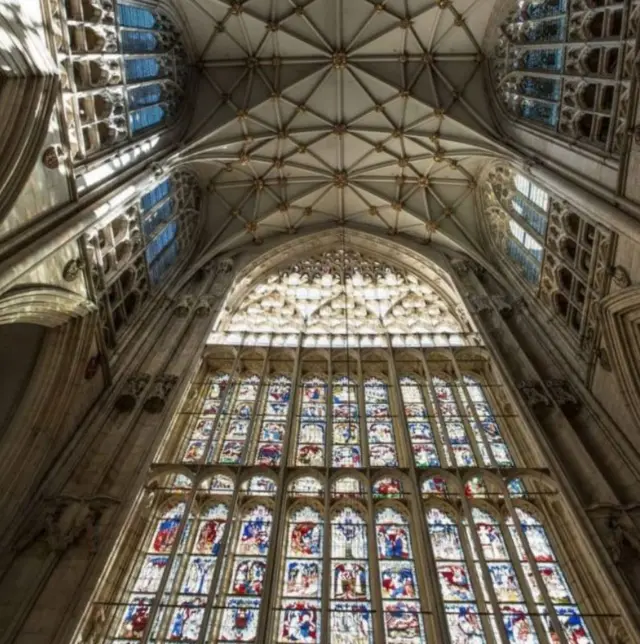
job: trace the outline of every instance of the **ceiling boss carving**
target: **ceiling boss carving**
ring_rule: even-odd
[[[234,2],[188,0],[187,7],[204,80],[197,102],[195,122],[178,159],[199,172],[209,191],[211,253],[318,224],[333,225],[353,224],[417,238],[424,243],[436,242],[458,250],[471,248],[477,228],[474,207],[474,192],[482,165],[504,152],[490,137],[494,134],[483,84],[481,44],[494,0],[249,0]]]

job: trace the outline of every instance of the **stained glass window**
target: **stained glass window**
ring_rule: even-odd
[[[283,443],[287,425],[291,390],[291,380],[285,376],[278,376],[271,379],[267,390],[265,404],[259,430],[258,442],[255,463],[259,465],[279,466],[282,456]]]
[[[228,408],[219,446],[214,444],[213,449],[219,449],[216,460],[223,464],[237,464],[241,462],[244,454],[245,446],[249,435],[249,431],[253,417],[260,387],[260,377],[255,374],[247,374],[242,376],[238,383],[234,388],[232,400]]]
[[[324,523],[321,513],[313,506],[300,506],[290,512],[287,528],[286,547],[286,556],[283,577],[282,603],[280,611],[278,642],[320,642],[320,623],[322,588],[323,527]]]
[[[450,515],[437,508],[427,511],[427,521],[431,546],[435,560],[441,595],[444,605],[448,628],[453,642],[486,642],[484,634],[470,572],[466,562],[457,525]]]
[[[553,525],[541,519],[561,509],[549,472],[523,438],[524,420],[510,419],[501,402],[506,398],[485,351],[466,347],[425,350],[419,347],[345,351],[278,345],[258,348],[251,346],[210,346],[202,370],[191,384],[173,421],[176,433],[164,442],[153,473],[154,513],[140,542],[133,540],[127,580],[117,595],[100,603],[102,617],[89,641],[111,644],[135,641],[272,644],[425,644],[441,637],[454,644],[553,642],[561,632],[568,643],[591,644],[600,633],[589,605],[579,607],[581,585],[569,586],[589,562],[577,569],[561,567],[562,544],[552,545]],[[159,184],[141,204],[146,216],[156,211],[172,192]],[[546,195],[519,179],[517,192],[543,211]],[[544,468],[543,476],[529,476],[537,468]]]
[[[249,506],[242,514],[238,532],[236,536],[229,569],[230,573],[220,628],[217,641],[226,642],[248,642],[255,641],[266,569],[268,552],[270,545],[273,516],[270,507],[263,505]]]
[[[362,455],[359,418],[358,391],[354,380],[346,377],[334,378],[332,390],[332,410],[333,448],[332,465],[336,467],[362,467]]]
[[[337,644],[370,644],[373,639],[373,634],[367,530],[367,525],[360,513],[350,507],[344,507],[332,515],[331,522],[331,641]]]
[[[424,392],[418,380],[408,376],[400,378],[400,386],[406,420],[416,466],[420,468],[435,466],[439,466],[440,462],[429,417],[429,413],[425,404]]]
[[[390,507],[386,507],[376,512],[376,533],[382,602],[386,641],[390,644],[424,644],[425,640],[423,622],[419,600],[418,582],[414,563],[409,521],[403,513]]]
[[[364,383],[365,412],[366,418],[367,437],[369,449],[369,462],[371,466],[393,467],[398,464],[392,416],[389,398],[389,388],[386,382],[377,378],[368,378]]]
[[[317,466],[323,466],[325,458],[325,442],[327,423],[327,394],[328,388],[326,380],[316,377],[310,377],[303,380],[301,388],[301,401],[297,442],[296,465]]]

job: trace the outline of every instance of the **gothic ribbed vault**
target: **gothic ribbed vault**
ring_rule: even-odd
[[[477,177],[486,161],[506,153],[496,142],[483,80],[481,46],[495,0],[306,0],[249,0],[238,2],[189,0],[185,5],[203,78],[191,130],[179,157],[199,173],[209,192],[209,252],[216,254],[249,242],[315,225],[351,225],[371,227],[473,253],[480,253],[474,202]]]

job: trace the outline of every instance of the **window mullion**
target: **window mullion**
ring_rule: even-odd
[[[505,494],[504,501],[515,530],[520,540],[525,553],[530,569],[542,596],[554,629],[558,638],[559,644],[568,644],[562,625],[559,620],[555,608],[555,606],[550,597],[545,583],[539,571],[536,558],[532,551],[517,514],[512,500],[509,494]],[[520,570],[522,566],[509,529],[503,529],[504,534],[507,545],[512,561],[517,562],[516,567]],[[536,606],[529,588],[525,583],[523,586],[523,591],[527,599],[528,604],[531,600],[531,605]],[[526,577],[524,571],[520,571],[522,577]],[[542,621],[541,615],[537,620]]]
[[[437,397],[433,383],[432,377],[424,351],[420,351],[421,360],[425,375],[425,382],[424,387],[429,395],[422,394],[427,408],[431,407],[432,413],[431,418],[435,420],[432,430],[434,441],[439,452],[441,465],[457,467],[456,459],[451,446],[445,422],[437,401]]]
[[[301,333],[298,338],[298,342],[295,352],[293,370],[291,375],[290,406],[286,423],[284,439],[282,445],[282,453],[280,461],[280,479],[284,476],[288,464],[295,465],[295,450],[298,440],[300,428],[300,414],[295,411],[300,409],[302,401],[301,391],[302,387],[302,340],[303,336]],[[284,478],[280,483],[284,484]]]
[[[483,549],[476,531],[469,501],[466,497],[463,485],[461,492],[460,501],[463,513],[463,520],[460,531],[461,541],[466,561],[471,563],[469,568],[473,577],[479,584],[476,588],[476,596],[484,598],[482,603],[486,606],[487,602],[483,589],[486,590],[494,617],[495,626],[500,636],[505,644],[510,642],[499,605],[485,558]],[[472,555],[475,551],[477,559]],[[541,637],[542,642],[547,641]],[[464,528],[468,526],[468,531]],[[492,621],[489,617],[488,622]],[[489,632],[493,633],[492,628]]]
[[[215,624],[209,623],[212,615],[216,610],[218,620],[222,619],[223,608],[215,605],[215,601],[220,595],[221,590],[224,598],[224,590],[220,584],[224,563],[232,558],[227,556],[227,547],[232,534],[236,531],[233,523],[233,519],[238,503],[240,485],[238,480],[234,479],[234,490],[228,506],[229,512],[223,536],[220,545],[219,554],[217,555],[213,573],[208,597],[204,610],[202,624],[196,644],[204,644]]]
[[[358,400],[358,406],[359,416],[358,423],[360,435],[361,463],[370,479],[371,474],[371,470],[369,454],[369,444],[367,430],[367,423],[364,386],[364,379],[362,365],[361,349],[357,350],[357,372],[356,393]]]
[[[250,465],[248,456],[256,445],[257,441],[254,435],[259,429],[260,422],[259,418],[263,417],[266,406],[268,393],[270,382],[269,373],[271,344],[273,335],[270,335],[269,345],[266,348],[260,376],[260,386],[256,397],[253,403],[250,422],[247,428],[247,433],[239,459],[239,465]],[[263,412],[262,416],[258,415],[261,410]]]
[[[194,486],[189,494],[177,532],[169,554],[167,564],[164,571],[154,599],[149,612],[147,623],[139,644],[147,644],[149,643],[154,631],[153,627],[161,605],[166,586],[176,561],[177,557],[185,531],[188,525],[195,500],[196,489]],[[170,614],[171,610],[167,612]]]
[[[325,476],[329,481],[331,467],[333,462],[333,415],[334,411],[333,394],[333,382],[334,376],[333,369],[332,350],[328,350],[328,367],[327,390],[327,398],[325,403],[326,407],[325,442]]]

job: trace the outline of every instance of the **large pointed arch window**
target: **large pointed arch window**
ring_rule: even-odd
[[[454,333],[410,334],[397,327],[401,346],[395,346],[388,328],[373,342],[368,334],[353,335],[317,333],[328,346],[320,346],[309,326],[293,344],[281,330],[242,331],[241,318],[222,320],[215,340],[236,338],[237,345],[211,342],[160,447],[142,503],[131,515],[133,522],[88,618],[81,640],[104,644],[166,642],[280,644],[424,644],[443,641],[459,644],[556,643],[607,644],[610,615],[617,611],[606,591],[598,595],[603,572],[588,556],[591,547],[574,539],[580,528],[526,422],[508,403],[512,397],[486,347],[459,321],[460,346],[450,343]],[[245,282],[236,303],[229,297],[229,318],[255,296],[271,293],[273,300],[252,300],[256,328],[261,310],[265,325],[286,314],[304,329],[296,307],[282,307],[295,290],[294,267],[286,272],[287,290],[273,290],[285,276],[272,273],[254,288]],[[399,297],[427,317],[443,316],[435,289],[416,278]],[[364,300],[376,280],[397,286],[398,273],[370,260],[358,268],[345,294],[357,301],[351,289],[362,282]],[[319,259],[304,279],[316,298],[330,268]],[[331,282],[336,311],[340,311],[342,269]],[[167,196],[161,184],[144,204],[159,203]],[[452,303],[445,316],[458,314]],[[314,337],[314,347],[304,346],[308,337]]]
[[[625,53],[635,28],[625,26],[625,19],[629,20],[627,5],[621,0],[608,2],[574,3],[564,0],[543,1],[522,0],[513,4],[513,11],[502,25],[498,42],[491,60],[496,96],[503,107],[515,120],[549,133],[557,133],[568,140],[615,155],[622,153],[624,142],[624,130],[629,116],[626,102],[632,77],[624,62]]]

